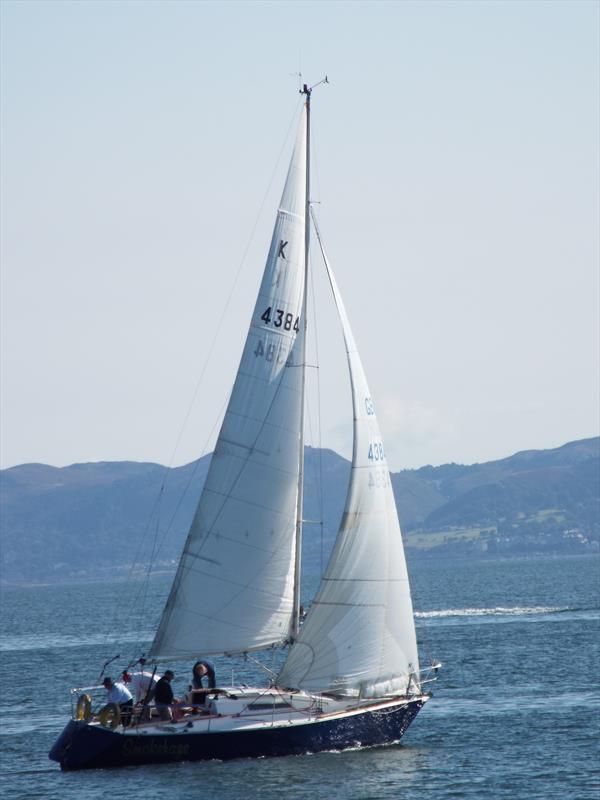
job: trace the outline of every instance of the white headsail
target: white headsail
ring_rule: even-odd
[[[351,380],[354,416],[354,442],[351,474],[344,515],[328,566],[306,620],[277,678],[278,685],[313,691],[335,691],[341,694],[374,697],[417,690],[418,658],[411,597],[399,523],[388,469],[374,406],[338,287],[326,258],[326,265],[344,334]]]
[[[267,261],[238,372],[204,486],[168,601],[149,655],[157,660],[260,649],[288,638],[292,616],[296,513],[301,440],[303,320],[305,205],[306,109],[303,113],[277,217]]]

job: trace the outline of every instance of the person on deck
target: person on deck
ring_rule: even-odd
[[[214,666],[212,662],[206,659],[198,660],[195,664],[194,663],[192,682],[190,689],[192,690],[196,690],[204,688],[203,683],[203,678],[206,677],[208,682],[208,688],[216,688],[216,675]]]
[[[155,673],[143,671],[130,673],[123,670],[122,677],[123,681],[132,693],[136,704],[151,700],[153,695],[153,690],[159,679]]]
[[[170,670],[166,670],[164,674],[157,682],[154,689],[154,696],[155,704],[160,716],[161,720],[166,721],[171,721],[173,717],[172,705],[178,702],[174,695],[170,684],[175,674]]]
[[[133,698],[131,693],[123,683],[117,682],[113,682],[110,677],[105,677],[103,681],[103,687],[108,691],[107,699],[107,703],[114,703],[119,707],[121,714],[121,719],[123,727],[127,727],[130,721],[133,709]]]

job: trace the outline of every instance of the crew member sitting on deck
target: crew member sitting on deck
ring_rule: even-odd
[[[180,702],[173,696],[173,691],[170,684],[175,674],[170,670],[166,670],[163,676],[159,679],[154,688],[154,696],[155,704],[160,716],[161,720],[170,721],[174,718],[171,706],[175,703]]]
[[[127,727],[130,721],[133,708],[133,698],[131,693],[123,683],[117,682],[113,682],[110,677],[105,677],[103,681],[103,687],[108,691],[107,699],[107,703],[113,703],[119,706],[123,727]]]

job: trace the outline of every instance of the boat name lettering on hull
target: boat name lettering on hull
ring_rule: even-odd
[[[128,741],[123,744],[123,754],[128,755],[140,756],[153,755],[183,757],[189,755],[190,747],[189,743],[163,742],[150,742]]]

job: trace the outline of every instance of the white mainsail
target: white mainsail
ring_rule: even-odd
[[[343,330],[350,373],[354,414],[354,442],[351,474],[345,509],[332,555],[318,592],[306,619],[277,678],[278,686],[299,688],[309,691],[333,691],[350,696],[373,697],[418,690],[418,658],[411,597],[399,523],[388,469],[373,403],[339,290],[329,264],[323,253]]]
[[[163,615],[149,654],[153,659],[169,659],[254,650],[285,640],[290,634],[293,602],[296,523],[301,437],[304,320],[305,180],[307,123],[304,107],[261,284],[237,375],[202,493]]]

